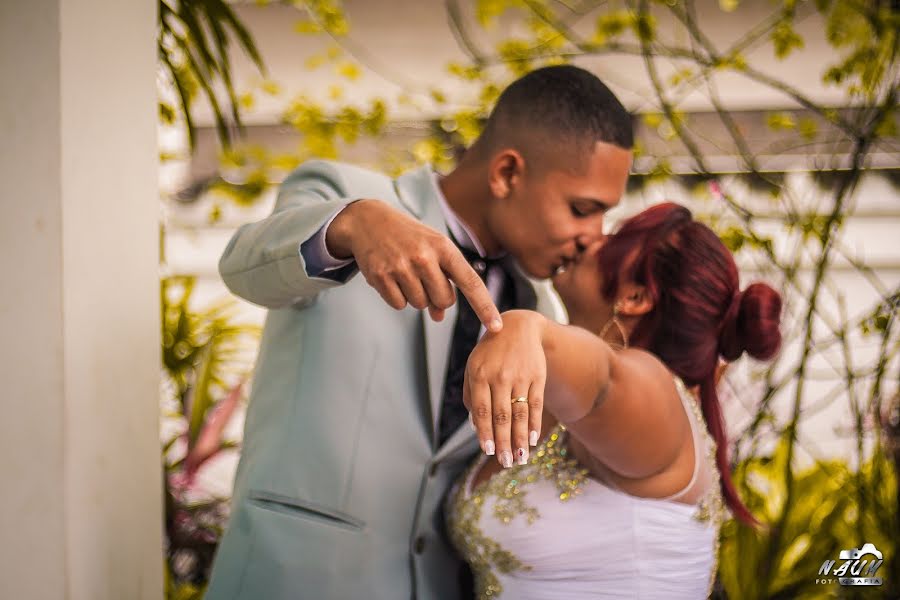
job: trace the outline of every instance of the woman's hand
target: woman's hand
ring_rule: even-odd
[[[469,410],[483,451],[490,456],[495,454],[502,467],[511,467],[514,459],[519,464],[526,464],[529,454],[529,444],[535,447],[540,430],[547,370],[543,341],[546,319],[538,313],[525,310],[503,312],[503,329],[495,333],[487,332],[471,353],[467,363],[463,388],[464,403]],[[515,401],[522,397],[528,401]]]

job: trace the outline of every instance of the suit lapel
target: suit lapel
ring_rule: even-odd
[[[426,358],[429,402],[432,427],[432,441],[436,442],[443,391],[452,337],[458,309],[456,303],[445,312],[444,320],[437,322],[433,321],[427,311],[421,311]],[[433,173],[429,164],[401,176],[395,182],[399,200],[423,223],[435,229],[444,235],[449,236],[446,221],[442,212]]]

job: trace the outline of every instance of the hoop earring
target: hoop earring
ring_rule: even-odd
[[[620,307],[618,303],[614,307],[613,317],[603,326],[599,333],[599,337],[602,339],[608,331],[611,325],[615,325],[618,330],[623,341],[622,349],[627,349],[629,341],[627,333],[624,327],[618,318],[620,314]]]

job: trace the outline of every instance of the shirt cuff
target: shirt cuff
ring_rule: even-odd
[[[326,243],[326,234],[328,228],[336,217],[348,205],[344,205],[334,212],[321,228],[308,239],[300,244],[300,253],[306,265],[308,275],[314,277],[326,272],[338,269],[354,262],[354,258],[340,259],[335,257],[328,251]]]

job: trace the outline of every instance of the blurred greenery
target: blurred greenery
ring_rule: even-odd
[[[841,550],[860,547],[864,541],[873,544],[888,558],[898,551],[897,538],[891,533],[897,531],[897,478],[893,463],[880,446],[876,446],[872,456],[857,473],[851,471],[847,463],[841,460],[817,460],[813,466],[794,474],[795,500],[788,505],[785,474],[791,439],[783,433],[772,455],[753,457],[739,464],[733,474],[740,494],[751,512],[767,524],[780,523],[785,543],[771,547],[772,531],[755,531],[733,520],[722,527],[719,560],[719,575],[727,597],[751,600],[769,598],[811,599],[837,596],[835,586],[814,585],[815,576],[826,559],[837,559]],[[879,571],[879,576],[891,578],[887,559]],[[768,556],[773,549],[776,555]]]
[[[248,355],[258,341],[259,327],[238,322],[236,318],[237,304],[231,299],[219,301],[199,311],[191,306],[195,283],[193,277],[169,277],[161,281],[163,392],[163,422],[175,425],[176,432],[163,442],[166,555],[166,580],[167,598],[197,598],[208,579],[213,557],[228,513],[228,499],[206,492],[196,476],[202,465],[223,451],[238,447],[234,441],[225,439],[224,431],[242,395],[242,384],[251,365]]]
[[[746,33],[724,45],[712,44],[692,1],[446,0],[447,24],[465,58],[448,64],[446,87],[406,87],[394,98],[376,98],[359,105],[353,90],[362,75],[373,69],[371,58],[354,42],[352,23],[339,0],[273,2],[297,8],[296,32],[305,38],[302,46],[319,48],[305,63],[306,70],[333,69],[343,83],[333,85],[324,104],[303,95],[285,99],[282,121],[298,134],[299,146],[288,154],[233,141],[224,112],[214,109],[222,147],[221,172],[206,188],[243,206],[251,205],[286,172],[310,157],[339,159],[344,149],[363,139],[383,139],[393,123],[392,105],[437,114],[405,151],[381,153],[379,167],[396,174],[416,163],[430,163],[440,170],[450,168],[461,151],[477,137],[495,99],[509,81],[533,68],[595,57],[640,58],[653,90],[645,102],[635,154],[639,164],[627,190],[634,197],[674,179],[704,207],[704,217],[734,252],[752,257],[763,275],[786,296],[785,337],[799,343],[800,354],[748,368],[750,382],[736,382],[744,400],[756,407],[756,413],[734,442],[734,479],[747,505],[766,526],[756,532],[732,520],[722,526],[716,598],[755,598],[900,597],[897,453],[899,429],[888,415],[896,414],[897,359],[900,342],[896,319],[899,293],[841,244],[841,234],[871,153],[897,153],[898,36],[900,12],[891,0],[785,0],[766,3],[769,13],[759,22],[747,22]],[[766,171],[734,109],[722,103],[715,81],[719,74],[738,76],[781,97],[785,108],[769,110],[763,120],[773,141],[768,153],[807,147],[822,167],[809,173],[820,189],[814,206],[798,195],[785,174]],[[846,460],[816,459],[811,467],[799,469],[796,456],[803,441],[797,436],[808,413],[802,401],[813,363],[827,354],[834,388],[825,401],[845,403],[857,451]],[[812,16],[821,20],[832,53],[822,58],[821,82],[844,95],[839,107],[818,103],[786,77],[764,71],[750,58],[764,52],[785,62],[807,46],[799,22]],[[814,583],[822,562],[868,541],[885,554],[884,587],[864,589]],[[740,164],[739,173],[718,173],[703,150],[704,134],[680,105],[696,93],[706,96]],[[165,62],[181,90],[211,89],[193,81],[206,75],[224,77],[228,67],[218,48],[198,49],[204,38],[189,28],[175,48],[195,48],[197,59]],[[837,260],[851,265],[877,293],[877,302],[846,314],[846,292],[832,279]],[[233,122],[254,105],[254,91],[236,93],[227,86]],[[161,119],[191,128],[188,102],[183,102],[181,117],[172,107],[161,106]],[[676,144],[693,160],[690,172],[674,165],[668,152]],[[227,14],[208,7],[219,3],[186,3],[210,20]],[[854,351],[861,342],[878,348],[877,357],[864,362]],[[245,52],[254,57],[253,42],[227,17]],[[281,98],[281,85],[267,79],[260,90]],[[720,11],[741,11],[740,0],[719,0]],[[467,103],[449,102],[450,90],[468,90]],[[788,400],[787,414],[772,409],[775,396]],[[793,252],[776,253],[774,236]],[[840,319],[825,306],[841,306]],[[778,230],[765,225],[776,215]],[[775,450],[759,450],[767,440]],[[896,171],[886,171],[896,186]],[[204,355],[192,345],[195,359]]]
[[[232,67],[228,47],[235,42],[263,74],[266,70],[252,37],[226,0],[158,0],[158,58],[160,66],[175,90],[178,104],[177,108],[162,98],[159,104],[160,119],[165,123],[174,123],[179,115],[183,119],[191,148],[194,146],[195,130],[192,107],[200,92],[213,110],[219,139],[224,147],[230,147],[234,137],[234,129],[240,130],[242,126],[240,106],[232,79]],[[224,88],[224,94],[216,88],[221,84]]]

